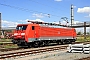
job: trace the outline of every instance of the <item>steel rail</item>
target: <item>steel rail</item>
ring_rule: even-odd
[[[0,54],[0,59],[4,59],[14,57],[14,58],[18,56],[23,56],[31,54],[41,53],[46,52],[57,50],[59,50],[66,49],[68,45],[65,45],[61,46],[57,46],[44,48],[38,48],[25,51],[18,52],[14,52],[8,53]]]

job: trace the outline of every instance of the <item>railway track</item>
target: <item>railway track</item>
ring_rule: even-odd
[[[20,56],[23,56],[33,54],[45,52],[51,51],[58,50],[66,49],[68,46],[68,44],[64,45],[59,45],[46,47],[32,48],[33,49],[28,48],[30,49],[17,48],[4,49],[0,49],[1,50],[3,51],[1,52],[10,51],[11,51],[11,52],[7,53],[4,53],[0,54],[0,59],[13,58]],[[82,42],[76,42],[71,44],[78,44],[76,43],[80,44],[78,43],[84,43]],[[16,51],[12,52],[12,51],[13,50],[20,50],[20,51]],[[84,44],[90,43],[90,42],[85,42]],[[21,50],[21,49],[22,49],[23,50]]]
[[[6,51],[20,50],[20,49],[22,50],[22,49],[26,49],[26,48],[0,48],[0,50],[1,52],[6,52]],[[83,43],[83,42],[76,42],[71,44],[79,44],[79,43]],[[90,43],[90,42],[86,42],[84,44]],[[51,46],[54,46],[58,44],[51,45]],[[49,44],[48,46],[50,46]],[[8,43],[5,43],[8,44]],[[28,49],[28,48],[27,49]]]
[[[28,49],[21,51],[13,52],[0,54],[0,59],[13,58],[14,58],[18,56],[23,56],[33,54],[46,52],[51,51],[60,50],[68,48],[67,47],[67,45],[60,45],[58,46],[48,47],[40,48]]]
[[[2,52],[11,51],[16,50],[25,49],[23,48],[0,48],[0,51]]]

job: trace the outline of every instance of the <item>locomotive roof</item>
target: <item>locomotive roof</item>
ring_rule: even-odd
[[[63,28],[74,29],[69,27],[58,26],[48,25],[42,24],[38,24],[42,27],[46,27],[57,28]]]
[[[30,24],[18,24],[17,26],[29,25],[38,26],[40,24],[32,24],[28,23]]]
[[[30,23],[32,24],[28,23],[30,24],[19,24],[16,26],[28,25],[37,26],[46,27],[57,28],[64,28],[73,29],[73,28],[60,26],[55,26],[51,25],[39,24],[34,24]]]

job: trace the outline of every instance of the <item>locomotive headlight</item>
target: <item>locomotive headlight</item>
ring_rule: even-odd
[[[25,35],[25,33],[21,33],[21,35]]]
[[[18,35],[18,33],[14,33],[14,35]]]

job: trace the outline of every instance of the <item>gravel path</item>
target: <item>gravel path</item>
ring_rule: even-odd
[[[63,54],[59,54],[50,58],[46,58],[42,60],[53,60],[51,59],[56,60],[76,60],[87,57],[88,56],[90,56],[90,54],[77,53],[61,53]]]
[[[52,52],[48,52],[37,54],[30,55],[26,57],[22,57],[18,59],[14,59],[15,60],[75,60],[83,58],[90,56],[90,54],[78,53],[69,53],[65,51],[56,51]],[[12,60],[13,60],[13,59],[12,59]]]

